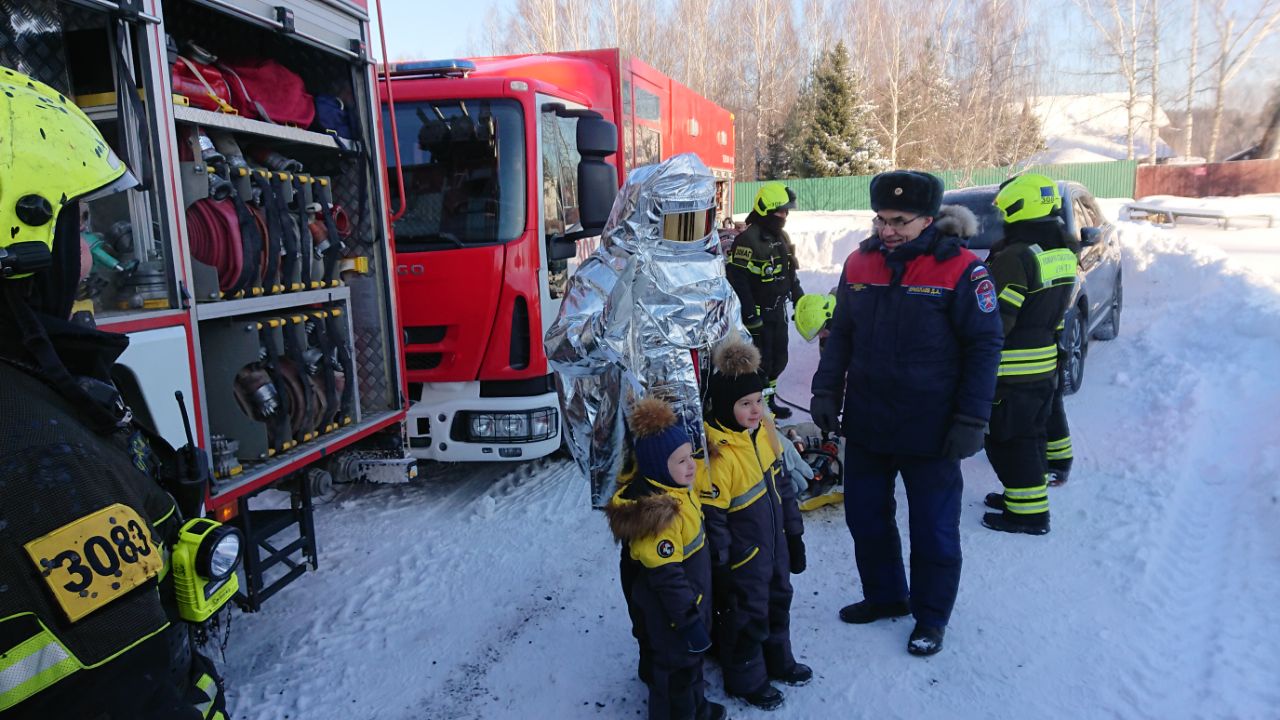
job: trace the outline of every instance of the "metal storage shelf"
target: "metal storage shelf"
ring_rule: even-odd
[[[336,301],[349,302],[350,296],[350,288],[344,285],[337,287],[290,293],[196,304],[196,313],[199,321],[264,312],[284,312],[288,308]]]
[[[173,105],[175,121],[185,122],[277,139],[285,141],[345,151],[358,151],[358,144],[352,141],[344,141],[340,143],[334,135],[319,133],[288,126],[247,119],[236,115],[216,112],[180,105]]]
[[[222,499],[229,496],[235,498],[252,492],[262,485],[272,481],[315,460],[314,454],[327,455],[358,438],[364,432],[403,416],[403,411],[385,411],[362,416],[360,420],[330,433],[320,435],[316,440],[300,444],[289,450],[268,460],[244,465],[245,471],[239,475],[223,479],[215,479],[211,487],[211,506],[219,506],[230,501]]]

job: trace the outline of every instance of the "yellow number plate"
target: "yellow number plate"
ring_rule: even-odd
[[[70,523],[24,546],[57,601],[73,623],[122,596],[160,573],[163,563],[160,550],[153,539],[149,526],[134,510],[122,504],[115,504]]]

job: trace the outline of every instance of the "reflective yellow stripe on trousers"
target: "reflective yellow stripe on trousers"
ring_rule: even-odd
[[[57,640],[49,631],[43,630],[0,656],[0,711],[8,709],[78,671],[81,665]]]

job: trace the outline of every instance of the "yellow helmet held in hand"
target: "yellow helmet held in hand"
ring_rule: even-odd
[[[800,298],[795,307],[795,322],[798,333],[808,342],[813,342],[832,317],[836,303],[835,296],[831,294],[806,294]]]
[[[1062,199],[1056,181],[1042,174],[1026,173],[1009,179],[1000,185],[993,203],[1003,212],[1005,223],[1013,223],[1044,218],[1060,210],[1062,206]]]
[[[0,67],[0,278],[20,278],[49,266],[58,218],[66,206],[76,207],[74,203],[136,186],[137,181],[109,147],[92,121],[71,101],[56,90],[12,69]]]
[[[790,210],[796,208],[796,195],[794,191],[782,183],[774,181],[763,184],[757,192],[753,205],[753,209],[758,215],[763,216],[778,210]]]

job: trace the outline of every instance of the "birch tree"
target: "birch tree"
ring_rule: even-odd
[[[1227,0],[1212,0],[1213,25],[1216,32],[1216,40],[1212,62],[1214,81],[1214,106],[1208,160],[1212,162],[1218,160],[1218,149],[1222,128],[1227,86],[1247,65],[1257,47],[1280,26],[1280,0],[1260,0],[1252,14],[1244,17],[1237,17],[1236,8],[1230,7]]]

